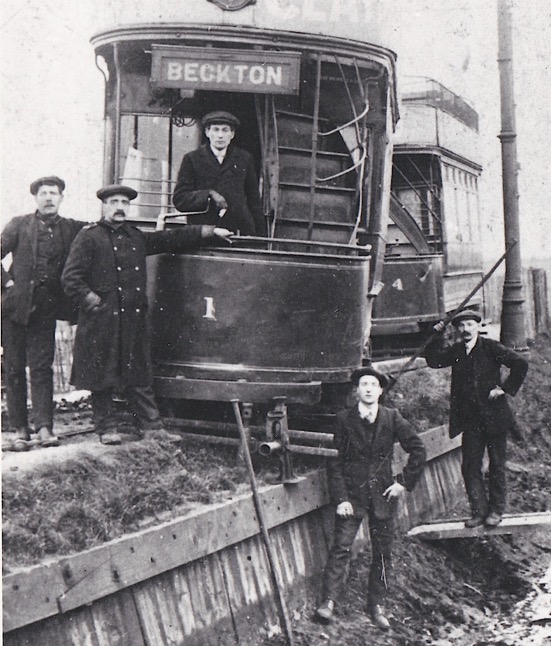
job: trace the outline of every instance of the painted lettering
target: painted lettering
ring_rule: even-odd
[[[203,318],[206,318],[212,320],[216,320],[215,312],[214,301],[213,297],[203,297],[206,302],[206,312],[203,316]]]
[[[217,64],[217,70],[216,83],[231,83],[230,74],[229,75],[230,69],[229,65]]]
[[[201,81],[206,82],[214,82],[216,75],[214,65],[206,63],[199,68],[199,74]]]
[[[184,80],[190,82],[194,82],[198,81],[198,77],[197,73],[198,65],[197,63],[185,63],[184,68]]]
[[[263,66],[252,66],[249,71],[249,79],[251,83],[255,85],[262,84],[265,78],[265,72]]]
[[[270,85],[272,84],[281,86],[283,82],[282,73],[282,67],[280,66],[276,67],[268,66],[266,76],[266,84]]]
[[[246,65],[235,65],[233,69],[237,70],[238,76],[238,83],[241,84],[244,82],[244,78],[245,72],[248,68],[248,66]]]
[[[182,76],[182,66],[180,63],[173,61],[169,61],[167,67],[167,80],[174,81],[181,80]]]

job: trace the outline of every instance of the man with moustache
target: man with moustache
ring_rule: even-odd
[[[33,420],[39,445],[43,447],[58,446],[59,442],[53,431],[53,364],[54,360],[56,320],[65,320],[76,323],[77,310],[63,292],[61,284],[61,274],[73,240],[86,223],[60,216],[58,212],[63,199],[65,182],[57,176],[48,176],[35,180],[29,187],[38,208],[34,213],[16,217],[9,221],[1,234],[2,258],[11,253],[12,263],[9,271],[2,270],[2,337],[4,370],[9,429],[14,432],[14,440],[5,448],[15,451],[27,451],[32,446],[28,423],[26,366],[29,366]]]
[[[528,364],[519,354],[496,341],[482,337],[479,333],[480,314],[473,310],[463,310],[451,320],[462,340],[450,345],[444,342],[443,333],[446,327],[442,321],[433,328],[440,334],[426,347],[425,356],[428,365],[433,368],[452,367],[449,430],[451,438],[463,433],[462,444],[462,473],[472,515],[464,525],[471,528],[483,525],[494,527],[500,524],[506,505],[506,441],[508,432],[515,434],[515,422],[506,395],[514,396],[522,385],[528,369]],[[487,449],[489,458],[489,491],[487,494],[482,471],[482,460]],[[501,366],[505,366],[510,370],[507,378],[502,381]]]
[[[167,442],[179,440],[180,436],[164,431],[152,388],[152,372],[147,324],[146,267],[146,256],[161,253],[179,253],[216,241],[228,240],[232,234],[229,230],[207,225],[185,226],[166,231],[144,232],[126,222],[131,200],[137,197],[135,189],[121,185],[111,185],[98,190],[97,195],[102,202],[102,219],[96,224],[85,228],[74,241],[62,275],[62,281],[66,294],[80,304],[80,312],[74,349],[71,382],[76,388],[92,390],[92,405],[95,428],[102,444],[121,444],[121,438],[118,432],[112,397],[113,393],[124,393],[146,439],[152,438]]]
[[[370,366],[354,371],[352,378],[358,400],[356,405],[337,414],[334,432],[334,444],[339,456],[328,461],[327,467],[329,490],[332,502],[336,505],[334,540],[324,575],[324,601],[316,611],[317,617],[325,622],[331,620],[336,601],[339,597],[351,556],[351,548],[360,525],[367,514],[371,541],[372,559],[368,583],[368,610],[374,624],[383,630],[389,630],[390,624],[384,613],[384,605],[391,576],[391,562],[394,531],[394,518],[398,500],[406,490],[411,491],[421,475],[426,459],[426,452],[423,444],[413,428],[396,410],[380,406],[379,400],[388,381],[387,377]],[[410,455],[408,461],[402,472],[393,478],[391,469],[395,441]]]
[[[233,141],[239,121],[233,114],[223,111],[208,112],[203,118],[202,125],[208,142],[196,150],[184,156],[178,174],[178,178],[173,197],[174,206],[182,212],[208,210],[206,214],[193,216],[195,223],[219,224],[243,235],[265,235],[265,224],[262,213],[262,207],[253,159],[250,153],[234,145]]]

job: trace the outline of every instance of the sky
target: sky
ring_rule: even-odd
[[[31,181],[42,175],[56,174],[66,179],[67,187],[61,214],[91,221],[99,218],[99,204],[94,196],[102,181],[103,135],[103,77],[95,65],[95,55],[89,41],[96,29],[99,1],[79,3],[74,0],[3,0],[0,11],[0,52],[1,60],[0,101],[2,109],[0,190],[2,227],[12,217],[35,210],[28,188]],[[397,52],[399,80],[410,74],[434,78],[467,100],[480,114],[482,180],[480,186],[480,203],[483,223],[482,234],[488,263],[500,254],[503,244],[501,177],[499,81],[497,58],[497,2],[502,0],[382,0],[388,7],[389,21],[385,23],[391,48]],[[519,206],[523,262],[551,257],[547,240],[551,191],[546,175],[551,166],[551,73],[551,3],[547,0],[513,0],[515,88],[519,179]]]

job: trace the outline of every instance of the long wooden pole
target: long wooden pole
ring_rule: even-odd
[[[493,274],[505,259],[509,253],[518,242],[514,240],[494,265],[488,272],[455,309],[452,313],[446,315],[441,321],[447,325],[468,303],[473,296],[477,293]],[[433,332],[417,350],[414,354],[404,365],[395,377],[391,377],[389,384],[384,394],[388,393],[415,360],[421,356],[427,347],[438,333]]]
[[[287,646],[294,646],[294,641],[291,623],[282,588],[277,575],[275,556],[268,531],[265,519],[263,506],[260,497],[250,454],[246,433],[241,416],[239,405],[239,400],[233,398],[232,403],[236,420],[240,435],[242,445],[242,449],[250,481],[253,498],[261,533],[264,543],[269,564],[270,573],[274,589],[281,620],[285,634]]]

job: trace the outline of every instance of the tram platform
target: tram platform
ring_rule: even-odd
[[[442,540],[460,538],[487,537],[500,534],[515,534],[547,528],[551,528],[551,512],[535,512],[537,513],[505,514],[501,523],[496,527],[479,526],[474,528],[468,528],[464,526],[466,518],[447,520],[436,520],[426,524],[419,525],[408,531],[407,536],[411,538],[419,538],[423,540]]]

